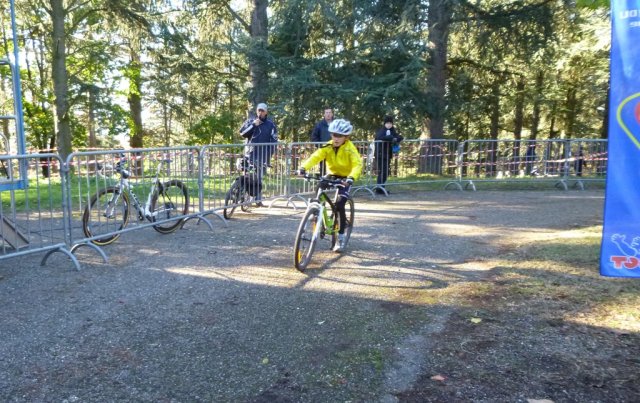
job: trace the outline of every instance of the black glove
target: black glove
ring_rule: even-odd
[[[304,176],[306,175],[306,171],[305,168],[300,168],[298,172],[299,177],[300,176]]]
[[[347,176],[346,181],[349,185],[353,184],[354,180],[354,178],[352,177],[348,177]]]

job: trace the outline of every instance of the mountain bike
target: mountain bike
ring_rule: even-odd
[[[307,208],[299,225],[294,244],[294,265],[297,270],[303,272],[310,262],[318,240],[330,237],[330,248],[332,250],[338,240],[338,233],[340,225],[340,217],[335,205],[338,195],[338,188],[343,186],[342,181],[325,177],[304,175],[306,181],[318,181],[319,185],[315,197],[309,199]],[[347,220],[344,235],[344,246],[348,245],[354,222],[354,201],[348,197],[345,206]]]
[[[118,163],[113,168],[119,176],[118,184],[97,191],[91,198],[84,211],[82,220],[84,234],[88,237],[98,237],[90,241],[98,246],[107,245],[116,241],[121,236],[118,232],[126,227],[129,221],[130,205],[136,210],[138,221],[148,220],[149,222],[156,223],[153,228],[160,233],[167,234],[176,231],[183,222],[182,218],[188,214],[189,198],[187,186],[179,180],[170,180],[163,183],[159,179],[160,173],[163,166],[169,166],[170,160],[159,160],[156,170],[155,178],[145,203],[141,203],[134,191],[129,179],[131,175],[130,171],[126,169],[127,162],[122,154]]]
[[[223,215],[226,219],[230,219],[237,207],[240,207],[242,211],[247,212],[251,210],[251,203],[255,200],[255,196],[260,192],[262,185],[256,169],[266,169],[266,163],[262,168],[258,167],[246,157],[238,159],[236,163],[236,169],[242,173],[234,181],[231,187],[225,195]],[[259,201],[255,205],[262,205]]]

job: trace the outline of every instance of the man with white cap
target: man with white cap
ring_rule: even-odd
[[[241,135],[246,139],[245,156],[256,168],[255,177],[258,187],[255,192],[256,201],[258,206],[262,206],[261,200],[262,196],[261,192],[262,188],[262,177],[266,168],[269,163],[272,156],[276,149],[275,143],[278,143],[278,138],[276,125],[267,117],[268,113],[268,106],[264,103],[259,103],[256,107],[256,117],[245,122],[240,129]]]

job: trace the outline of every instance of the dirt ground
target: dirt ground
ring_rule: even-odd
[[[42,268],[40,255],[0,261],[0,400],[22,402],[42,401],[69,402],[102,401],[181,402],[203,401],[286,402],[368,402],[479,401],[631,402],[640,400],[640,318],[634,309],[616,313],[617,304],[639,305],[637,280],[605,279],[598,275],[597,233],[602,222],[603,191],[554,191],[472,192],[447,191],[400,193],[374,200],[360,193],[356,199],[356,224],[347,252],[337,255],[322,244],[305,274],[292,268],[292,241],[304,206],[294,209],[280,204],[235,215],[226,225],[215,216],[208,216],[213,228],[192,219],[177,233],[162,236],[151,229],[129,232],[104,250],[110,260],[106,263],[89,247],[77,251],[83,269],[77,272],[64,254],[54,254]]]

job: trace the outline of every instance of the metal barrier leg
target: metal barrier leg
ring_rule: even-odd
[[[568,190],[568,186],[565,179],[562,179],[557,182],[556,181],[555,187],[557,188],[561,188],[566,191]]]
[[[77,270],[78,271],[82,270],[78,261],[74,255],[64,247],[60,245],[60,247],[48,251],[43,258],[41,262],[41,266],[45,266],[46,262],[47,261],[49,256],[56,252],[61,252],[65,254],[71,259],[75,266]]]
[[[226,227],[227,223],[226,220],[218,213],[213,211],[208,213],[203,214],[199,214],[195,216],[191,216],[184,219],[182,223],[180,228],[182,228],[186,223],[188,221],[192,219],[198,219],[197,225],[199,225],[200,221],[204,221],[212,231],[214,230],[213,225],[208,219],[204,217],[207,214],[212,214],[216,216],[222,220],[225,224]]]
[[[453,182],[449,182],[444,186],[444,190],[447,190],[449,187],[449,185],[453,185],[458,188],[458,190],[462,191],[464,190],[462,186],[459,182],[455,181],[451,181]]]
[[[73,245],[70,251],[73,254],[79,247],[83,246],[87,246],[92,248],[98,252],[102,257],[103,258],[103,262],[106,263],[108,262],[108,259],[106,255],[101,248],[94,244],[89,242],[84,242],[86,243],[80,243]]]

